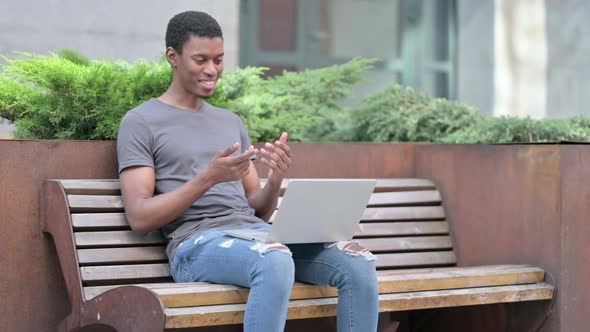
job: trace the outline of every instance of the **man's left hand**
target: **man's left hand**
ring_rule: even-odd
[[[268,176],[268,181],[276,185],[280,185],[287,171],[291,164],[292,158],[291,150],[287,144],[288,135],[285,131],[276,142],[273,144],[267,142],[260,150],[261,157],[260,161],[270,168]]]

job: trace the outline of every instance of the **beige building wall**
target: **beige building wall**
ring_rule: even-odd
[[[494,75],[495,90],[494,107],[494,116],[506,115],[523,117],[527,116],[537,119],[547,117],[547,57],[548,51],[546,29],[546,6],[544,0],[495,0],[495,26],[494,45],[496,65]]]

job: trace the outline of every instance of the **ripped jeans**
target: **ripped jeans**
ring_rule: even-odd
[[[244,320],[244,331],[269,332],[283,331],[285,324],[289,299],[294,280],[315,284],[329,285],[338,288],[337,328],[341,332],[355,331],[362,332],[376,331],[378,316],[378,289],[374,257],[365,249],[354,243],[342,242],[334,244],[294,244],[286,246],[278,243],[266,244],[230,237],[218,230],[211,230],[198,234],[180,244],[170,264],[172,274],[176,282],[206,281],[216,283],[237,285],[250,288]],[[264,225],[253,228],[262,228],[270,226]]]

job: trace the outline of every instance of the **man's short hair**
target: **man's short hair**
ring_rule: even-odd
[[[193,36],[213,38],[218,37],[223,38],[222,31],[217,21],[207,13],[196,11],[186,11],[176,15],[168,22],[165,39],[166,47],[171,47],[180,54],[182,51],[183,46],[186,41]]]

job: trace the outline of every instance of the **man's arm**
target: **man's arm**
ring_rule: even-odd
[[[153,168],[149,167],[131,167],[124,170],[120,175],[120,180],[122,195],[126,213],[129,224],[133,230],[139,233],[144,234],[157,229],[169,223],[185,211],[195,201],[214,185],[202,172],[174,191],[153,197],[155,185],[155,173]]]
[[[285,177],[286,172],[290,166],[292,157],[290,147],[286,144],[288,136],[287,133],[283,133],[278,141],[273,144],[266,143],[264,148],[260,149],[261,161],[270,169],[267,181],[263,189],[261,188],[258,174],[252,162],[250,162],[250,170],[242,180],[248,201],[250,206],[255,209],[257,216],[262,219],[268,221],[277,207],[278,196],[283,178]]]
[[[155,180],[155,170],[150,167],[129,167],[122,171],[119,177],[125,210],[129,224],[134,231],[144,234],[157,229],[173,221],[187,209],[206,192],[217,183],[235,181],[243,177],[248,173],[250,164],[250,156],[257,151],[252,147],[238,156],[230,157],[240,147],[237,143],[231,147],[216,154],[205,169],[190,180],[172,192],[154,196]]]

